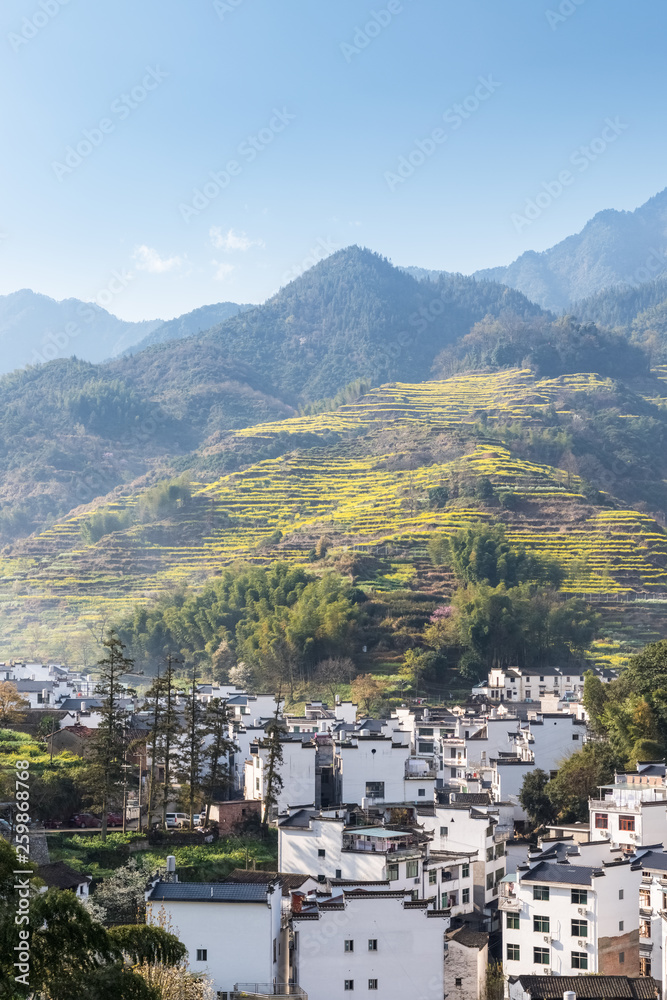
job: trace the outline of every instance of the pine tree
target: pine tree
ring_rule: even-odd
[[[102,641],[107,653],[98,663],[100,677],[94,692],[102,698],[101,719],[92,742],[90,762],[101,792],[102,818],[101,837],[105,841],[107,832],[107,813],[113,784],[120,781],[123,776],[123,766],[127,743],[125,726],[127,715],[119,702],[124,690],[120,679],[132,669],[133,661],[124,655],[125,647],[113,631],[109,631]]]
[[[178,778],[189,785],[189,827],[193,829],[194,803],[202,787],[203,748],[204,731],[203,722],[204,711],[196,696],[196,666],[192,665],[191,688],[186,700],[183,732],[179,741],[178,754]]]
[[[175,697],[177,690],[174,684],[174,665],[177,660],[170,654],[167,658],[167,670],[164,677],[164,703],[159,730],[159,737],[158,756],[162,759],[164,767],[164,774],[162,790],[162,828],[166,829],[166,816],[171,788],[171,777],[173,760],[181,727],[176,714],[176,701]]]
[[[279,768],[284,759],[281,738],[284,728],[280,720],[281,694],[280,691],[276,697],[276,707],[274,716],[265,729],[265,739],[261,742],[262,747],[268,749],[267,767],[264,794],[264,805],[262,821],[262,825],[265,835],[268,828],[269,818],[271,810],[277,806],[279,794],[283,787],[283,779],[279,772]]]
[[[203,755],[207,770],[203,783],[206,800],[205,826],[209,823],[211,805],[215,796],[219,794],[220,787],[231,784],[231,777],[229,769],[229,756],[239,749],[229,735],[230,729],[229,713],[226,701],[216,698],[207,705],[204,717],[204,733],[211,737],[211,741],[204,751]]]

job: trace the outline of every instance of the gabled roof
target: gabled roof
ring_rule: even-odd
[[[301,809],[291,815],[283,819],[279,819],[278,826],[282,828],[289,827],[307,829],[311,821],[317,814],[315,809]]]
[[[37,870],[38,877],[49,887],[54,887],[65,890],[75,890],[79,885],[92,881],[91,876],[85,875],[68,866],[65,862],[60,861],[39,866]]]
[[[474,931],[465,926],[446,933],[448,941],[453,940],[465,947],[481,950],[488,945],[489,940],[489,936],[488,932]]]
[[[313,876],[297,873],[284,873],[261,871],[252,871],[241,869],[234,869],[225,880],[223,884],[258,885],[266,886],[280,881],[283,896],[289,896],[291,892],[300,889],[303,884],[311,879],[316,880]]]
[[[542,861],[529,871],[517,873],[520,882],[544,882],[592,886],[594,874],[602,874],[601,869],[584,866],[575,866],[568,863],[558,863]]]
[[[269,886],[264,883],[259,884],[209,883],[174,883],[158,882],[150,892],[148,897],[149,901],[160,901],[225,902],[254,903],[266,903],[269,892]]]
[[[597,998],[608,998],[608,1000],[653,1000],[660,996],[661,988],[660,982],[650,977],[641,977],[633,978],[621,976],[594,975],[588,976],[549,976],[523,975],[516,977],[510,977],[510,983],[519,982],[524,992],[530,994],[532,1000],[562,1000],[563,994],[570,991],[576,994],[577,1000],[597,1000]]]

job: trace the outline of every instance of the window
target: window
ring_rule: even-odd
[[[584,952],[573,951],[571,954],[571,965],[573,969],[588,970],[588,955]]]
[[[344,952],[354,952],[354,940],[346,939],[344,943]]]
[[[505,846],[503,842],[497,844],[495,850],[495,857],[497,858],[505,856]]]
[[[634,832],[635,828],[635,816],[619,815],[619,830],[623,831],[627,831]]]
[[[493,887],[494,883],[493,877],[493,873],[489,873],[486,878],[486,889],[490,891]]]
[[[467,888],[462,890],[462,896],[461,900],[462,904],[469,904],[470,900],[470,889]]]
[[[501,868],[496,871],[495,876],[495,884],[497,885],[503,878],[505,874],[504,868]]]
[[[457,978],[459,977],[455,978],[455,986],[457,987],[461,987],[462,985],[462,978]]]
[[[341,879],[342,877],[342,870],[340,869],[336,869],[335,872],[335,878],[337,879]]]
[[[417,860],[413,861],[408,861],[406,864],[406,878],[414,878],[419,876],[419,864]]]
[[[550,953],[548,948],[536,947],[533,949],[534,955],[534,964],[545,966],[550,964]]]
[[[434,746],[433,742],[421,741],[421,739],[418,743],[418,752],[422,754],[434,754]]]
[[[595,816],[595,827],[598,829],[608,829],[608,815],[596,813]]]
[[[425,796],[425,788],[418,788],[418,796],[422,797]]]
[[[639,889],[639,903],[640,907],[649,908],[651,907],[651,895],[650,890],[646,889]]]
[[[434,736],[434,729],[431,727],[420,727],[419,732],[420,737],[423,736]]]
[[[259,777],[256,777],[256,790],[259,791],[260,789],[260,781]]]
[[[447,909],[448,907],[448,897],[446,893],[442,893],[441,896],[441,908],[443,909]]]
[[[619,889],[619,899],[623,899],[624,897],[624,889]]]
[[[526,699],[529,699],[531,696],[531,689],[526,689],[525,694]]]
[[[387,880],[392,881],[399,879],[399,864],[387,864]]]
[[[486,828],[486,833],[485,835],[487,839],[492,837],[493,835],[493,826],[491,825]]]
[[[377,990],[378,988],[378,980],[376,979],[369,979],[368,982],[368,989],[371,990]]]
[[[534,932],[545,933],[549,933],[550,929],[550,921],[549,916],[535,915],[533,921],[533,925]]]
[[[651,962],[650,958],[640,957],[640,976],[651,977]]]
[[[207,961],[207,949],[196,949],[196,961],[203,961],[203,962]]]
[[[572,734],[572,740],[574,741],[578,741],[579,737],[579,735],[577,734]]]
[[[640,923],[639,934],[640,938],[651,939],[651,925],[650,921],[646,920],[641,920]]]
[[[384,798],[384,782],[374,781],[367,781],[365,787],[365,793],[366,797],[375,798]]]
[[[325,850],[323,849],[318,849],[318,857],[320,858],[324,858],[325,856]]]
[[[519,945],[513,944],[507,944],[507,961],[520,961],[520,950]]]
[[[416,902],[419,898],[419,890],[415,889],[411,891],[411,899]]]
[[[493,847],[489,847],[491,848],[487,848],[486,855],[486,860],[488,861],[492,861],[494,857],[494,851]]]
[[[344,987],[345,991],[353,991],[354,989],[354,980],[345,980],[344,983]]]
[[[448,835],[448,827],[444,826],[440,826],[440,836],[443,837],[447,837]]]
[[[588,924],[587,920],[573,919],[571,922],[571,936],[580,938],[587,937],[587,932]]]
[[[533,899],[538,900],[549,901],[549,886],[539,886],[537,885],[533,887]]]
[[[437,870],[433,870],[429,871],[429,884],[436,884],[437,880]]]
[[[512,929],[519,930],[520,926],[520,919],[518,914],[506,913],[506,925],[507,929]]]
[[[620,952],[619,955],[619,964],[624,964],[625,960],[625,957],[624,952]]]
[[[377,939],[368,939],[368,950],[373,952],[377,952],[378,948],[378,944]]]
[[[623,931],[624,929],[624,921],[619,921],[619,931]]]
[[[273,938],[273,962],[276,963],[277,959],[277,939]]]
[[[469,878],[469,865],[470,864],[466,863],[461,866],[461,878],[464,879]]]

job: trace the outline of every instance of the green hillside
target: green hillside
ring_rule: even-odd
[[[331,569],[344,574],[379,602],[405,591],[437,605],[452,596],[452,576],[429,560],[426,546],[435,533],[450,533],[475,521],[504,523],[509,539],[523,543],[529,551],[556,559],[564,571],[563,592],[610,604],[632,598],[667,599],[667,535],[662,527],[665,505],[661,484],[667,473],[656,457],[655,441],[667,428],[667,388],[659,373],[632,389],[593,374],[540,379],[528,370],[513,369],[493,374],[467,373],[436,382],[386,384],[337,409],[227,432],[210,450],[240,466],[212,481],[192,482],[162,506],[156,491],[122,488],[98,510],[113,516],[107,526],[116,528],[92,543],[86,529],[91,512],[81,509],[33,537],[17,542],[0,561],[1,654],[18,653],[37,620],[50,627],[51,647],[72,648],[85,632],[186,587],[200,587],[224,567],[242,561],[264,566],[278,558],[319,573]],[[313,551],[322,537],[328,540],[327,554],[318,560]],[[615,652],[615,640],[600,647],[601,658]],[[614,457],[608,469],[603,465],[607,450]],[[656,503],[644,499],[653,490]],[[622,487],[633,497],[621,499]]]

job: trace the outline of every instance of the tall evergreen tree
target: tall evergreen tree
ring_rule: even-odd
[[[123,692],[122,677],[130,672],[134,661],[125,656],[125,647],[114,631],[109,631],[102,640],[107,654],[98,662],[99,680],[94,692],[102,698],[101,719],[92,742],[90,763],[100,790],[102,813],[101,837],[105,841],[107,832],[107,814],[113,785],[122,779],[124,758],[127,747],[126,724],[127,714],[120,703]]]
[[[264,807],[262,819],[262,826],[265,834],[267,830],[271,811],[277,806],[279,794],[283,787],[284,782],[279,770],[284,760],[281,738],[284,728],[280,720],[281,692],[276,695],[276,708],[272,720],[266,725],[265,732],[266,736],[261,745],[268,750],[266,778],[264,793]]]
[[[226,701],[216,698],[207,705],[204,716],[204,735],[212,737],[203,752],[206,771],[203,782],[203,787],[206,799],[206,807],[205,826],[209,822],[211,806],[215,796],[220,794],[220,789],[231,784],[229,764],[229,756],[239,749],[230,736],[230,724],[229,713]]]

